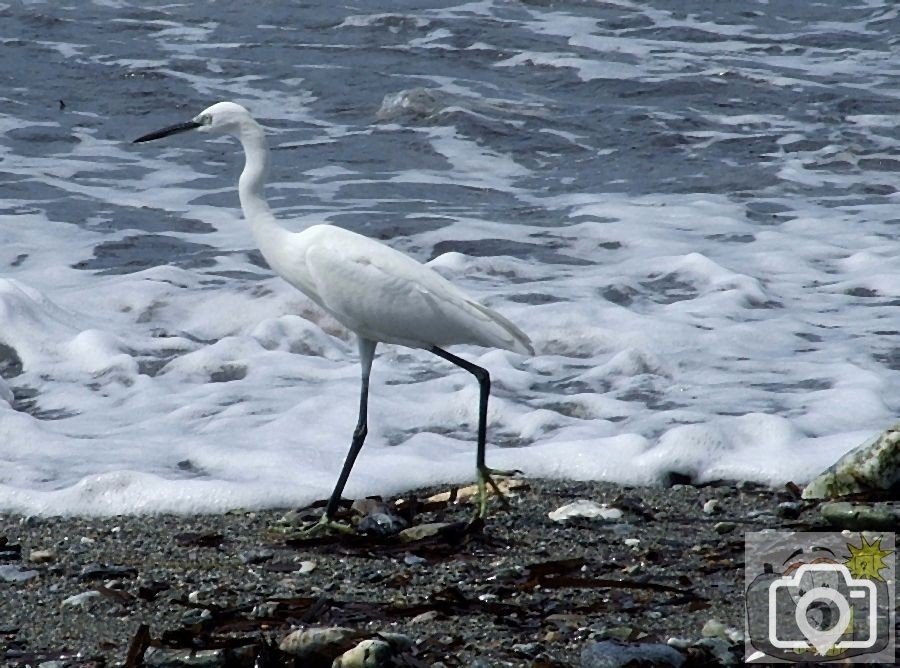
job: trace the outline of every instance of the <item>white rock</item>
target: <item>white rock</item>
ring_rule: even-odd
[[[300,563],[300,567],[298,571],[299,574],[306,574],[311,572],[317,568],[317,562],[313,561],[303,561]]]
[[[713,514],[719,512],[720,508],[720,502],[716,499],[710,499],[704,503],[703,508],[703,512],[706,514]]]
[[[610,507],[604,504],[602,505],[589,500],[578,500],[572,503],[564,505],[548,514],[550,519],[557,522],[564,522],[569,519],[574,518],[597,518],[610,521],[621,519],[623,514],[620,509]]]
[[[640,539],[634,538],[625,538],[623,541],[626,546],[633,547],[637,547],[640,543]]]
[[[86,607],[92,599],[100,597],[102,595],[97,591],[92,590],[71,596],[63,600],[61,605],[64,607]]]

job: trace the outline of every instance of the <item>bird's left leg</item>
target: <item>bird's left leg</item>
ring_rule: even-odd
[[[362,374],[361,379],[361,390],[358,422],[354,431],[351,445],[339,477],[322,517],[318,522],[301,530],[304,535],[313,536],[335,531],[347,533],[353,533],[353,528],[334,520],[334,515],[340,502],[343,490],[349,477],[351,470],[362,447],[367,434],[367,403],[370,372],[377,343],[360,337],[358,341]]]
[[[506,471],[487,468],[485,461],[487,414],[490,389],[490,373],[485,369],[435,346],[431,348],[431,352],[471,373],[478,380],[480,389],[479,404],[479,421],[478,425],[476,462],[478,491],[478,508],[475,516],[482,520],[487,514],[487,499],[486,486],[490,486],[505,508],[510,506],[492,476],[509,476],[516,475],[519,471]]]

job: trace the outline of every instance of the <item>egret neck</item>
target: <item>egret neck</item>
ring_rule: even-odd
[[[281,253],[287,244],[287,240],[291,233],[279,225],[271,211],[264,193],[264,186],[268,170],[269,152],[263,128],[252,119],[247,119],[241,126],[239,138],[245,152],[245,165],[239,180],[239,194],[242,210],[260,250],[270,264],[278,264]]]

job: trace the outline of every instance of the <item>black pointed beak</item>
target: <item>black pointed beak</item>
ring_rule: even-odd
[[[166,137],[172,135],[188,131],[202,126],[203,124],[192,120],[167,127],[144,135],[134,140],[133,143],[142,143]]]

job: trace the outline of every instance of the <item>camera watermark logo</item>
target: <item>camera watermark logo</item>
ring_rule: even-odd
[[[895,538],[893,533],[804,533],[760,532],[746,534],[747,663],[804,663],[839,660],[843,663],[894,663]]]

